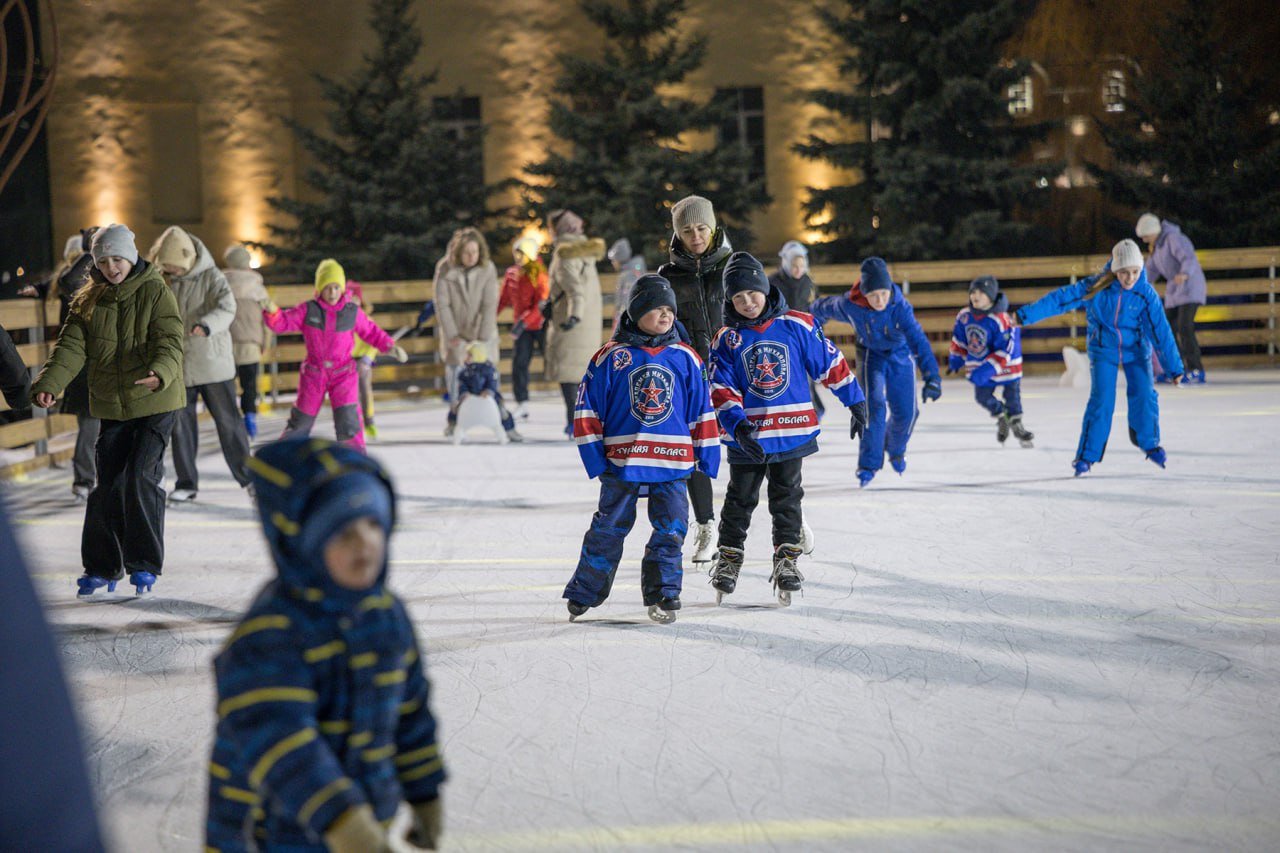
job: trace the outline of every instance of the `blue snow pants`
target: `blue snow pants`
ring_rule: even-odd
[[[1001,413],[1007,413],[1010,417],[1019,416],[1023,413],[1020,398],[1020,379],[1004,383],[975,387],[975,399],[982,406],[994,417],[998,417]],[[1003,388],[1003,403],[996,399],[996,390]]]
[[[1112,425],[1119,367],[1114,363],[1095,358],[1090,361],[1091,390],[1084,416],[1076,459],[1096,464],[1103,458]],[[1158,401],[1150,359],[1122,364],[1127,384],[1128,423],[1130,440],[1143,451],[1150,451],[1159,445]]]
[[[859,348],[859,380],[867,396],[869,414],[868,423],[861,438],[858,468],[876,471],[882,469],[886,448],[891,458],[903,457],[918,414],[915,392],[915,363],[909,356]]]
[[[682,549],[688,527],[688,496],[686,479],[642,484],[625,481],[607,473],[600,477],[601,491],[598,509],[584,538],[578,565],[563,594],[563,598],[592,607],[600,605],[609,595],[623,551],[624,541],[636,522],[637,504],[642,488],[648,492],[648,515],[653,528],[641,564],[641,583],[644,605],[658,604],[663,598],[678,598],[682,588]]]

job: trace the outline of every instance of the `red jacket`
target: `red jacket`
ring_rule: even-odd
[[[540,261],[534,261],[523,266],[512,265],[505,272],[499,299],[499,311],[508,306],[513,309],[513,322],[523,321],[524,328],[536,332],[542,328],[544,321],[539,306],[549,296],[549,280],[546,268]]]

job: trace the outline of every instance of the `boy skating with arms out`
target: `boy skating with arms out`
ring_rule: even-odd
[[[600,505],[584,538],[579,563],[563,594],[572,620],[602,603],[609,594],[622,554],[625,537],[635,523],[637,499],[647,489],[649,517],[653,528],[641,566],[642,597],[651,619],[665,624],[674,621],[681,606],[682,573],[681,552],[688,527],[688,498],[686,480],[695,469],[713,478],[719,469],[719,436],[702,362],[694,350],[680,341],[675,326],[676,296],[669,282],[659,275],[645,275],[636,282],[627,310],[611,340],[595,354],[579,387],[573,432],[588,476],[601,478]]]
[[[789,605],[791,593],[800,589],[803,578],[796,565],[801,552],[801,469],[803,458],[817,451],[818,420],[810,390],[810,379],[824,383],[852,413],[851,438],[859,438],[868,420],[864,393],[840,351],[822,335],[810,315],[789,309],[779,288],[769,282],[759,261],[743,251],[731,256],[724,271],[726,326],[717,334],[711,349],[712,398],[722,430],[732,438],[729,448],[730,477],[720,523],[717,555],[710,574],[719,598],[734,591],[742,564],[748,526],[766,477],[774,543],[772,582],[781,604]]]
[[[958,313],[949,350],[948,375],[965,370],[968,380],[975,386],[975,400],[997,420],[997,439],[1002,445],[1012,431],[1022,447],[1031,447],[1034,435],[1023,426],[1020,387],[1022,368],[1020,331],[1008,310],[1008,300],[999,290],[998,280],[989,275],[975,278],[969,286],[969,305]],[[996,390],[1001,390],[1003,402],[996,399]]]

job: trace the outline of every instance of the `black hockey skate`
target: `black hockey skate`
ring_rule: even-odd
[[[716,591],[716,604],[720,604],[724,596],[734,592],[739,573],[743,565],[744,553],[742,549],[722,546],[718,550],[710,572],[711,579],[710,583]]]
[[[569,613],[569,620],[572,622],[588,611],[589,607],[572,600],[567,600],[567,609]]]
[[[1010,418],[1006,412],[1002,412],[997,418],[997,431],[996,436],[999,443],[1003,445],[1009,437],[1011,426]]]
[[[797,566],[797,562],[802,553],[800,546],[792,544],[783,544],[776,547],[773,559],[773,570],[771,578],[779,604],[783,606],[789,606],[791,602],[791,593],[801,590],[804,578]]]
[[[669,624],[676,621],[676,611],[681,610],[681,603],[679,597],[664,598],[656,604],[648,605],[648,615],[651,620],[663,624]]]
[[[1034,434],[1028,430],[1022,423],[1021,415],[1014,416],[1009,419],[1009,426],[1012,431],[1014,436],[1023,448],[1029,448],[1033,447]]]

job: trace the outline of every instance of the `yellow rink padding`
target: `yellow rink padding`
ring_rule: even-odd
[[[698,849],[726,846],[769,845],[898,838],[918,842],[933,838],[939,844],[963,835],[973,845],[973,836],[1037,833],[1064,836],[1079,834],[1149,838],[1169,833],[1214,835],[1229,828],[1234,831],[1280,832],[1280,818],[1203,817],[1152,814],[1148,815],[1099,815],[1036,817],[925,817],[773,820],[744,823],[727,822],[639,826],[591,827],[580,829],[529,830],[507,833],[455,834],[450,839],[450,846],[463,850],[536,850],[665,848]]]

